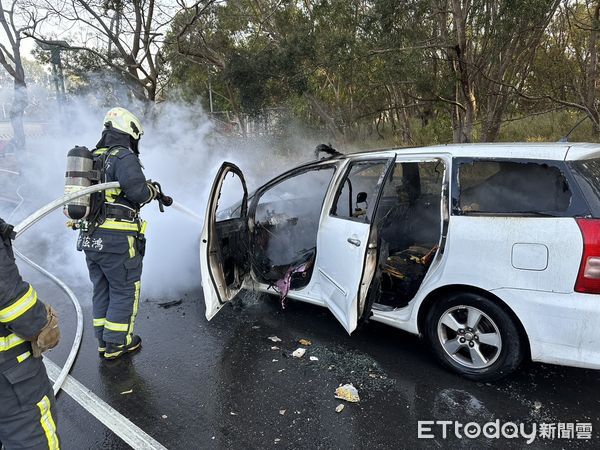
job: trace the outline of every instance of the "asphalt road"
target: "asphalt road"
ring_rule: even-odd
[[[201,287],[172,299],[143,299],[136,329],[143,338],[142,352],[109,364],[98,358],[92,333],[88,283],[84,279],[75,290],[82,300],[86,319],[84,343],[71,375],[169,449],[225,448],[241,449],[264,448],[543,448],[599,447],[600,372],[528,363],[515,375],[495,384],[471,382],[447,372],[436,363],[424,344],[417,337],[374,322],[349,336],[326,309],[291,301],[283,312],[275,297],[250,295],[223,310],[210,323],[205,320]],[[584,422],[593,424],[592,439],[537,439],[529,446],[524,439],[443,439],[439,428],[434,439],[417,439],[418,420],[452,420],[483,423],[496,420],[526,424]],[[58,399],[59,426],[64,449],[123,449],[129,446],[62,392]],[[41,276],[24,267],[24,275],[35,283],[43,299],[51,299],[62,315],[63,343],[48,356],[59,365],[65,360],[75,330],[75,317],[67,298]],[[352,383],[359,389],[360,403],[347,403],[334,399],[334,390],[342,383]],[[300,338],[312,341],[303,359],[290,357]],[[181,299],[182,304],[165,309],[159,303]],[[278,336],[282,342],[272,343],[269,336]],[[338,404],[345,403],[342,413],[335,412]]]

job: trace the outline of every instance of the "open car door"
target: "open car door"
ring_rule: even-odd
[[[354,217],[355,213],[352,209],[344,217],[325,210],[318,236],[316,270],[318,274],[324,302],[350,335],[356,328],[358,321],[363,315],[366,302],[366,296],[376,267],[377,253],[376,244],[371,243],[374,218],[385,181],[393,170],[396,156],[390,158],[360,162],[356,164],[371,165],[370,169],[376,174],[372,184],[373,190],[367,194],[372,196],[364,216]],[[353,165],[350,165],[348,172],[342,181],[334,202],[347,203],[342,192],[349,185],[349,191],[352,196],[352,184],[348,178]]]
[[[245,277],[249,272],[247,208],[248,194],[244,178],[240,169],[232,163],[225,162],[220,168],[216,176],[210,193],[200,245],[200,261],[203,290],[206,307],[206,317],[209,321],[218,311],[240,291]]]

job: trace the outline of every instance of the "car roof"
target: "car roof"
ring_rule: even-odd
[[[574,160],[600,157],[600,144],[590,143],[550,143],[525,142],[521,143],[487,143],[465,144],[447,144],[423,147],[378,149],[345,155],[349,157],[366,156],[384,156],[396,153],[400,155],[423,154],[434,155],[438,154],[448,155],[452,157],[479,158],[503,158],[526,159],[555,160]]]

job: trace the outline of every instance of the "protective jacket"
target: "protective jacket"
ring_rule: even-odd
[[[47,322],[47,312],[44,304],[38,298],[35,289],[21,278],[16,265],[12,248],[10,237],[6,236],[1,238],[0,247],[0,369],[19,363],[31,356],[31,345],[30,340],[36,336],[43,329]]]
[[[30,340],[34,339],[42,330],[48,321],[46,307],[38,298],[34,288],[22,280],[15,262],[10,237],[0,235],[0,445],[8,450],[27,449],[46,449],[55,450],[60,448],[55,417],[55,399],[42,359],[33,357]]]

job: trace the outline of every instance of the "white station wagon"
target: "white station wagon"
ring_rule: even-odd
[[[201,241],[201,268],[207,319],[211,318],[242,289],[278,293],[284,305],[287,298],[328,307],[349,334],[366,318],[423,336],[443,365],[472,380],[494,380],[515,370],[524,358],[547,363],[600,369],[600,144],[516,144],[450,145],[409,149],[398,149],[332,156],[297,167],[266,183],[249,196],[242,173],[234,164],[224,163],[217,174],[210,196]]]

